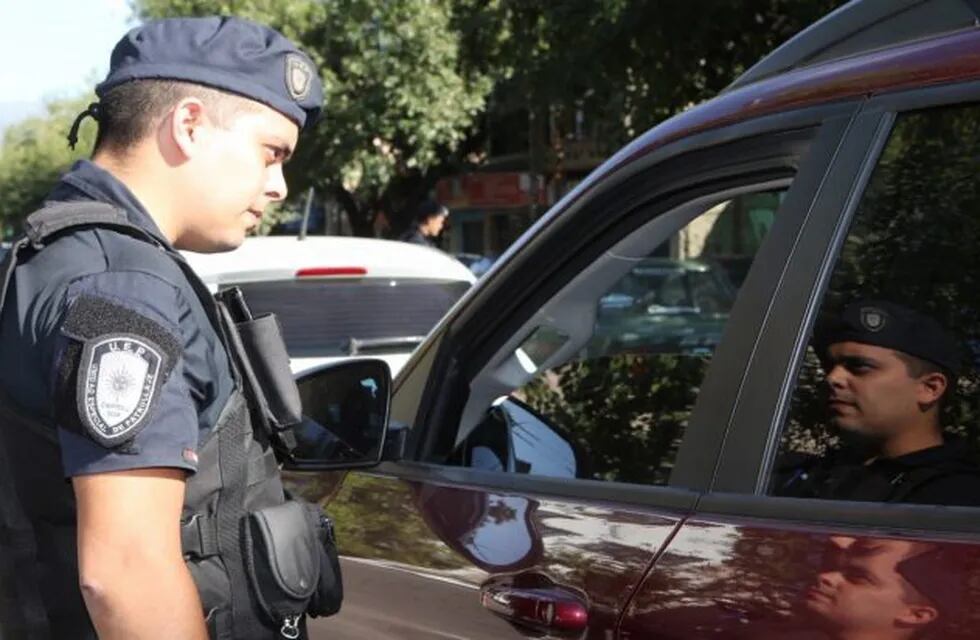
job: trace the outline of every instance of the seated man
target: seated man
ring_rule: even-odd
[[[905,502],[944,505],[980,505],[980,470],[962,443],[944,436],[941,419],[943,405],[955,383],[962,358],[958,341],[933,319],[900,305],[881,301],[859,301],[846,306],[840,316],[818,327],[813,345],[823,363],[829,395],[828,406],[832,422],[839,431],[843,445],[822,457],[791,461],[780,465],[774,485],[776,495],[860,501]]]

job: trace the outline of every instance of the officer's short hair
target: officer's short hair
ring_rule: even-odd
[[[905,365],[908,372],[911,377],[920,377],[935,373],[939,373],[945,376],[950,385],[956,379],[955,375],[948,369],[937,364],[905,353],[900,351],[893,350],[896,355]]]
[[[99,126],[95,149],[105,148],[121,151],[136,144],[152,133],[159,122],[176,103],[185,98],[194,97],[200,99],[207,109],[208,116],[217,126],[228,126],[238,114],[259,111],[261,105],[246,98],[193,83],[165,80],[134,80],[109,89],[101,100],[99,107]]]

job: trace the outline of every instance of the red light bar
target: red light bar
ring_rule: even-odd
[[[313,277],[363,276],[367,275],[367,270],[362,267],[311,267],[298,270],[296,273],[296,278]]]

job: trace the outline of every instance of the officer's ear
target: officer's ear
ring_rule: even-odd
[[[198,97],[186,97],[178,101],[164,122],[161,133],[166,137],[170,147],[185,160],[194,157],[199,154],[203,140],[207,137],[210,127],[206,106]]]
[[[939,613],[935,606],[927,604],[910,604],[905,607],[903,612],[895,618],[899,626],[909,628],[920,628],[933,622],[939,617]]]
[[[917,400],[919,404],[926,405],[930,405],[936,403],[943,396],[947,389],[949,383],[945,374],[938,372],[927,372],[917,378],[919,383],[918,387]]]

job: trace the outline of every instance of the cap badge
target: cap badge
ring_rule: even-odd
[[[886,316],[884,312],[874,307],[865,307],[860,310],[860,322],[864,329],[871,332],[877,332],[883,330],[886,324]]]
[[[312,85],[313,71],[308,62],[299,56],[294,54],[289,54],[286,59],[286,82],[287,88],[292,98],[297,101],[303,100],[309,93]]]

